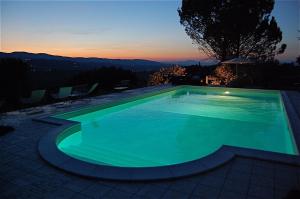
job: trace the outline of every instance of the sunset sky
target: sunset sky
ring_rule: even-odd
[[[79,0],[67,1],[47,1],[41,0],[37,1],[27,1],[1,0],[1,35],[0,52],[24,51],[38,53],[42,52],[56,55],[113,58],[130,58],[147,59],[161,61],[186,60],[199,60],[207,58],[192,43],[191,39],[185,33],[184,28],[179,22],[179,17],[177,11],[181,4],[181,0],[131,1],[124,0],[122,1],[83,1]],[[275,8],[272,14],[275,16],[283,32],[283,43],[287,43],[287,52],[278,58],[282,61],[294,61],[300,53],[299,41],[296,39],[300,35],[297,31],[300,26],[300,4],[298,0],[277,0],[275,4]]]

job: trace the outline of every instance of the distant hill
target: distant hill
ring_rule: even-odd
[[[173,61],[163,62],[166,64],[170,64],[174,65],[174,64],[176,65],[185,66],[198,65],[200,62],[201,66],[210,66],[218,63],[217,61],[210,59],[204,59],[202,60],[189,60],[177,61]]]
[[[197,65],[201,62],[200,61],[192,60],[185,60],[181,61],[168,61],[163,63],[169,64],[173,64],[183,66]]]
[[[34,68],[38,70],[87,70],[94,69],[100,67],[118,67],[134,71],[146,71],[157,70],[162,67],[166,67],[168,64],[154,61],[139,59],[117,59],[97,58],[91,57],[87,58],[83,57],[72,57],[58,56],[42,53],[15,52],[9,53],[0,52],[0,58],[18,58],[26,61]]]

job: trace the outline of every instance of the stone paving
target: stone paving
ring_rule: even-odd
[[[19,115],[16,113],[10,114],[4,119],[14,125],[16,129],[15,131],[6,135],[0,137],[0,199],[29,198],[50,198],[48,199],[65,198],[80,199],[87,198],[124,199],[128,198],[135,199],[213,199],[273,199],[287,198],[287,194],[294,189],[296,190],[300,188],[300,167],[274,162],[242,157],[237,157],[224,165],[205,173],[173,180],[146,182],[129,182],[111,181],[85,178],[70,174],[55,168],[42,160],[37,151],[37,146],[39,138],[54,127],[51,125],[31,121],[31,116],[24,116],[22,111]],[[103,96],[102,99],[115,98],[113,97],[123,95],[122,93],[109,96]],[[136,94],[137,91],[128,91],[126,95]],[[293,198],[300,198],[299,193],[295,193]]]

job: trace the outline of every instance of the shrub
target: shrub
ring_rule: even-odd
[[[150,85],[155,85],[166,84],[171,82],[172,78],[176,77],[185,76],[186,74],[186,69],[182,67],[178,66],[173,66],[171,67],[165,68],[161,68],[160,70],[156,72],[151,75],[150,76],[148,83]]]
[[[215,74],[221,81],[223,83],[226,85],[228,85],[233,81],[237,79],[237,78],[233,71],[231,67],[226,65],[221,65],[217,67],[214,72]]]

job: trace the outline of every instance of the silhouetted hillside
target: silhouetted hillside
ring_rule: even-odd
[[[73,57],[56,56],[43,53],[37,53],[39,54],[24,52],[16,52],[8,53],[0,52],[0,58],[18,58],[24,60],[30,64],[32,68],[44,70],[86,70],[95,69],[101,67],[118,67],[134,71],[145,71],[156,70],[163,67],[167,64],[148,60],[134,59],[117,59],[95,58]]]
[[[211,59],[203,59],[199,61],[195,60],[190,60],[176,61],[172,61],[164,62],[165,64],[172,65],[188,66],[195,65],[199,65],[199,63],[203,66],[209,66],[214,65],[218,63],[218,61]]]

